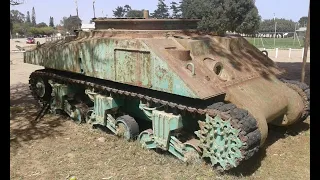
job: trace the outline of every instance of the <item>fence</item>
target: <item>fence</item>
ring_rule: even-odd
[[[60,40],[71,38],[71,39],[77,36],[73,35],[67,35],[65,36],[61,36],[47,37],[45,38],[45,42],[54,42]]]
[[[296,31],[294,32],[265,32],[256,34],[254,37],[250,36],[244,36],[249,42],[258,48],[265,48],[269,49],[282,48],[288,49],[289,48],[296,49],[300,49],[304,47],[304,40],[305,32]]]
[[[288,48],[296,49],[300,49],[304,47],[304,40],[302,37],[296,38],[291,37],[281,38],[261,38],[263,37],[257,38],[252,38],[246,37],[247,40],[252,44],[258,48],[263,48],[272,49],[279,48],[290,49]]]
[[[280,49],[281,48],[268,49],[264,48],[260,48],[258,49],[262,51],[265,50],[268,52],[268,56],[272,59],[276,61],[283,61],[281,60],[288,61],[292,61],[302,62],[304,52],[304,48],[300,49],[289,48],[285,49],[284,48]],[[310,61],[310,49],[308,49],[307,60],[308,61]]]
[[[45,42],[51,42],[63,39],[66,37],[63,36],[58,36],[54,37],[47,37],[45,38]]]

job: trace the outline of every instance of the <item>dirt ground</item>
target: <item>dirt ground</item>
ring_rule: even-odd
[[[22,53],[11,53],[10,80],[10,179],[28,179],[32,180],[53,179],[68,179],[73,176],[80,180],[117,179],[269,179],[310,179],[310,119],[290,127],[270,127],[269,135],[265,145],[253,158],[245,162],[241,166],[227,174],[219,174],[208,165],[203,164],[197,165],[186,165],[169,154],[160,154],[151,150],[144,150],[135,142],[129,143],[110,134],[96,129],[92,129],[89,125],[77,125],[68,118],[63,116],[55,116],[48,114],[41,118],[37,118],[39,109],[30,94],[28,87],[28,77],[31,72],[42,67],[24,64],[22,58]],[[287,77],[293,79],[300,79],[301,63],[285,60],[277,64],[287,70]],[[310,65],[308,62],[306,70],[306,81],[309,85],[310,79],[309,72]]]

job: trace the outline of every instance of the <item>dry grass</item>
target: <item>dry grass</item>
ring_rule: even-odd
[[[310,141],[309,132],[309,120],[305,123],[298,124],[289,128],[271,127],[268,139],[264,148],[255,156],[238,168],[226,174],[219,174],[208,165],[204,164],[186,165],[168,153],[158,153],[152,150],[144,150],[135,142],[127,142],[101,130],[93,129],[87,124],[81,125],[77,125],[68,118],[63,116],[53,116],[48,114],[41,118],[36,120],[37,114],[37,106],[30,104],[24,104],[14,105],[11,109],[12,117],[10,121],[10,135],[11,133],[10,148],[11,168],[10,175],[11,179],[64,179],[72,175],[82,179],[160,179],[309,179],[310,175],[310,159],[309,155],[310,151],[309,146]]]

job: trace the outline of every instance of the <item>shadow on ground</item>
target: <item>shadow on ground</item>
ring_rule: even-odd
[[[286,79],[295,80],[296,80],[300,81],[301,79],[302,66],[302,62],[277,62],[278,67],[282,68],[287,71],[286,72],[284,75],[280,76]],[[310,85],[310,64],[311,63],[307,62],[305,68],[305,83],[309,85]]]
[[[10,106],[27,103],[30,104],[37,105],[37,103],[33,98],[30,91],[29,86],[28,84],[18,83],[20,84],[11,85],[10,88]]]
[[[61,132],[55,128],[60,126],[62,122],[63,116],[57,116],[45,115],[45,118],[41,118],[41,116],[38,116],[41,109],[37,104],[30,94],[27,84],[19,84],[10,87],[10,148],[11,152],[16,153],[17,149],[32,140],[41,139],[54,136],[61,135]]]

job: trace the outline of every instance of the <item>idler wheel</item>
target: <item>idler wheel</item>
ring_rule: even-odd
[[[32,73],[30,76],[29,81],[29,87],[34,98],[40,102],[40,104],[45,104],[45,103],[50,101],[51,97],[52,89],[51,85],[49,84],[47,79],[43,77],[36,75],[36,73]]]
[[[288,87],[294,90],[300,95],[303,100],[304,104],[305,107],[301,116],[300,121],[303,121],[307,119],[307,118],[310,114],[310,87],[306,84],[298,81],[292,80],[281,79],[281,81],[285,83]]]

